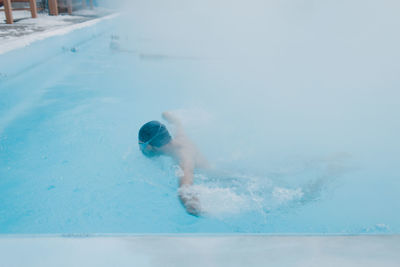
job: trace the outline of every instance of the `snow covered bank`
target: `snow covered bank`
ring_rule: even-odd
[[[113,18],[117,16],[117,14],[111,14],[103,10],[99,11],[84,10],[77,12],[72,15],[50,16],[46,14],[39,14],[38,18],[34,19],[30,18],[25,18],[28,16],[26,11],[16,11],[12,13],[16,19],[16,23],[11,25],[4,24],[0,24],[0,55],[16,49],[24,47],[31,44],[36,41],[45,39],[49,37],[66,34],[72,31],[93,25],[101,21]],[[4,12],[0,12],[0,20],[4,19]]]
[[[35,19],[35,25],[30,27],[44,27],[43,31],[34,31],[25,35],[3,38],[0,36],[0,88],[2,84],[2,81],[7,79],[41,63],[63,52],[76,49],[76,47],[95,38],[113,28],[113,19],[119,14],[110,14],[106,16],[87,19],[83,22],[77,23],[77,16],[51,17],[47,16],[44,18]],[[74,23],[66,23],[65,19],[73,19]],[[1,24],[0,29],[0,33],[5,26]],[[12,25],[21,26],[16,23]],[[51,24],[49,27],[45,26]]]

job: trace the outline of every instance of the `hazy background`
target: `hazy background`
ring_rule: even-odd
[[[270,152],[307,153],[322,149],[324,153],[347,152],[354,150],[363,155],[398,151],[399,143],[395,141],[399,128],[398,120],[400,53],[399,17],[400,3],[396,1],[314,1],[310,0],[292,1],[204,1],[198,2],[172,1],[129,1],[121,4],[128,14],[119,31],[127,39],[125,47],[134,50],[144,59],[159,59],[159,65],[166,59],[201,62],[189,77],[179,77],[176,83],[182,88],[185,99],[177,108],[198,108],[209,115],[221,117],[213,138],[224,147],[224,140],[231,144],[232,140],[242,154],[249,150],[264,151],[267,157]],[[248,129],[245,133],[235,134],[238,127]],[[215,113],[210,108],[215,107],[221,106]],[[202,91],[202,97],[198,97],[197,91]]]
[[[151,96],[157,104],[161,98],[165,103],[153,105],[149,104],[142,114],[148,120],[157,118],[162,109],[177,110],[189,133],[212,163],[219,169],[230,172],[234,170],[249,176],[256,176],[256,190],[264,208],[270,205],[273,188],[266,185],[271,177],[295,191],[287,192],[289,199],[296,195],[297,185],[304,191],[318,191],[318,198],[322,190],[331,197],[341,199],[334,206],[322,208],[332,213],[338,206],[348,205],[348,211],[341,209],[340,214],[352,213],[356,210],[370,219],[379,221],[380,216],[389,216],[397,205],[393,200],[399,188],[398,155],[400,148],[399,135],[400,36],[398,32],[400,25],[400,1],[318,1],[308,0],[252,1],[135,1],[121,2],[123,18],[117,33],[121,36],[121,46],[137,54],[148,74],[145,79],[156,79],[151,83],[140,84],[144,88],[158,88],[157,94]],[[343,195],[335,191],[342,183],[346,185]],[[375,205],[366,204],[367,199],[375,204],[377,209],[371,209]],[[308,197],[315,199],[315,192]],[[322,181],[323,186],[314,181]]]

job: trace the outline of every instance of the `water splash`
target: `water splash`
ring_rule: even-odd
[[[211,170],[196,173],[194,179],[196,184],[190,188],[192,194],[196,195],[200,202],[203,213],[207,216],[219,218],[225,218],[234,216],[238,216],[247,212],[255,212],[260,214],[267,220],[269,216],[277,212],[289,212],[296,209],[302,205],[307,205],[312,202],[320,201],[323,197],[325,193],[334,190],[333,184],[336,178],[345,173],[345,161],[341,158],[329,158],[329,160],[314,160],[312,164],[308,161],[300,174],[297,173],[284,171],[278,175],[276,171],[269,176],[265,176],[249,175],[224,171]],[[175,175],[179,177],[183,173],[178,166],[174,166]],[[294,178],[298,178],[300,182],[293,183],[287,182]]]

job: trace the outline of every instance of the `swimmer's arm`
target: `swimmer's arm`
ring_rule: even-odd
[[[176,126],[176,137],[184,137],[187,144],[188,142],[187,138],[186,136],[182,125],[180,120],[171,112],[167,111],[166,111],[162,113],[162,117],[168,122]],[[194,165],[199,168],[208,168],[211,166],[210,165],[206,159],[192,142],[190,142],[192,149],[195,153],[196,154],[195,159],[195,163]]]
[[[180,166],[183,171],[183,175],[180,179],[179,184],[179,189],[178,191],[180,200],[183,205],[188,213],[195,216],[198,216],[200,212],[200,208],[199,201],[196,196],[194,196],[190,190],[188,190],[191,185],[193,185],[193,177],[194,165],[192,162],[183,160],[180,164]]]
[[[179,164],[183,172],[183,176],[180,178],[179,185],[180,187],[185,186],[189,186],[193,184],[193,180],[194,174],[193,175],[194,169],[194,164],[193,162],[186,159],[184,159],[180,161],[180,164]]]

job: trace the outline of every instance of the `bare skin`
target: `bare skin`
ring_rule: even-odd
[[[207,168],[207,162],[190,139],[186,135],[180,121],[170,112],[163,112],[162,116],[166,121],[175,126],[176,130],[175,137],[167,144],[159,148],[149,145],[146,148],[147,150],[164,154],[175,159],[178,163],[184,174],[180,177],[178,194],[181,202],[189,214],[196,216],[199,216],[201,211],[199,200],[189,189],[193,185],[194,173],[194,168]]]

